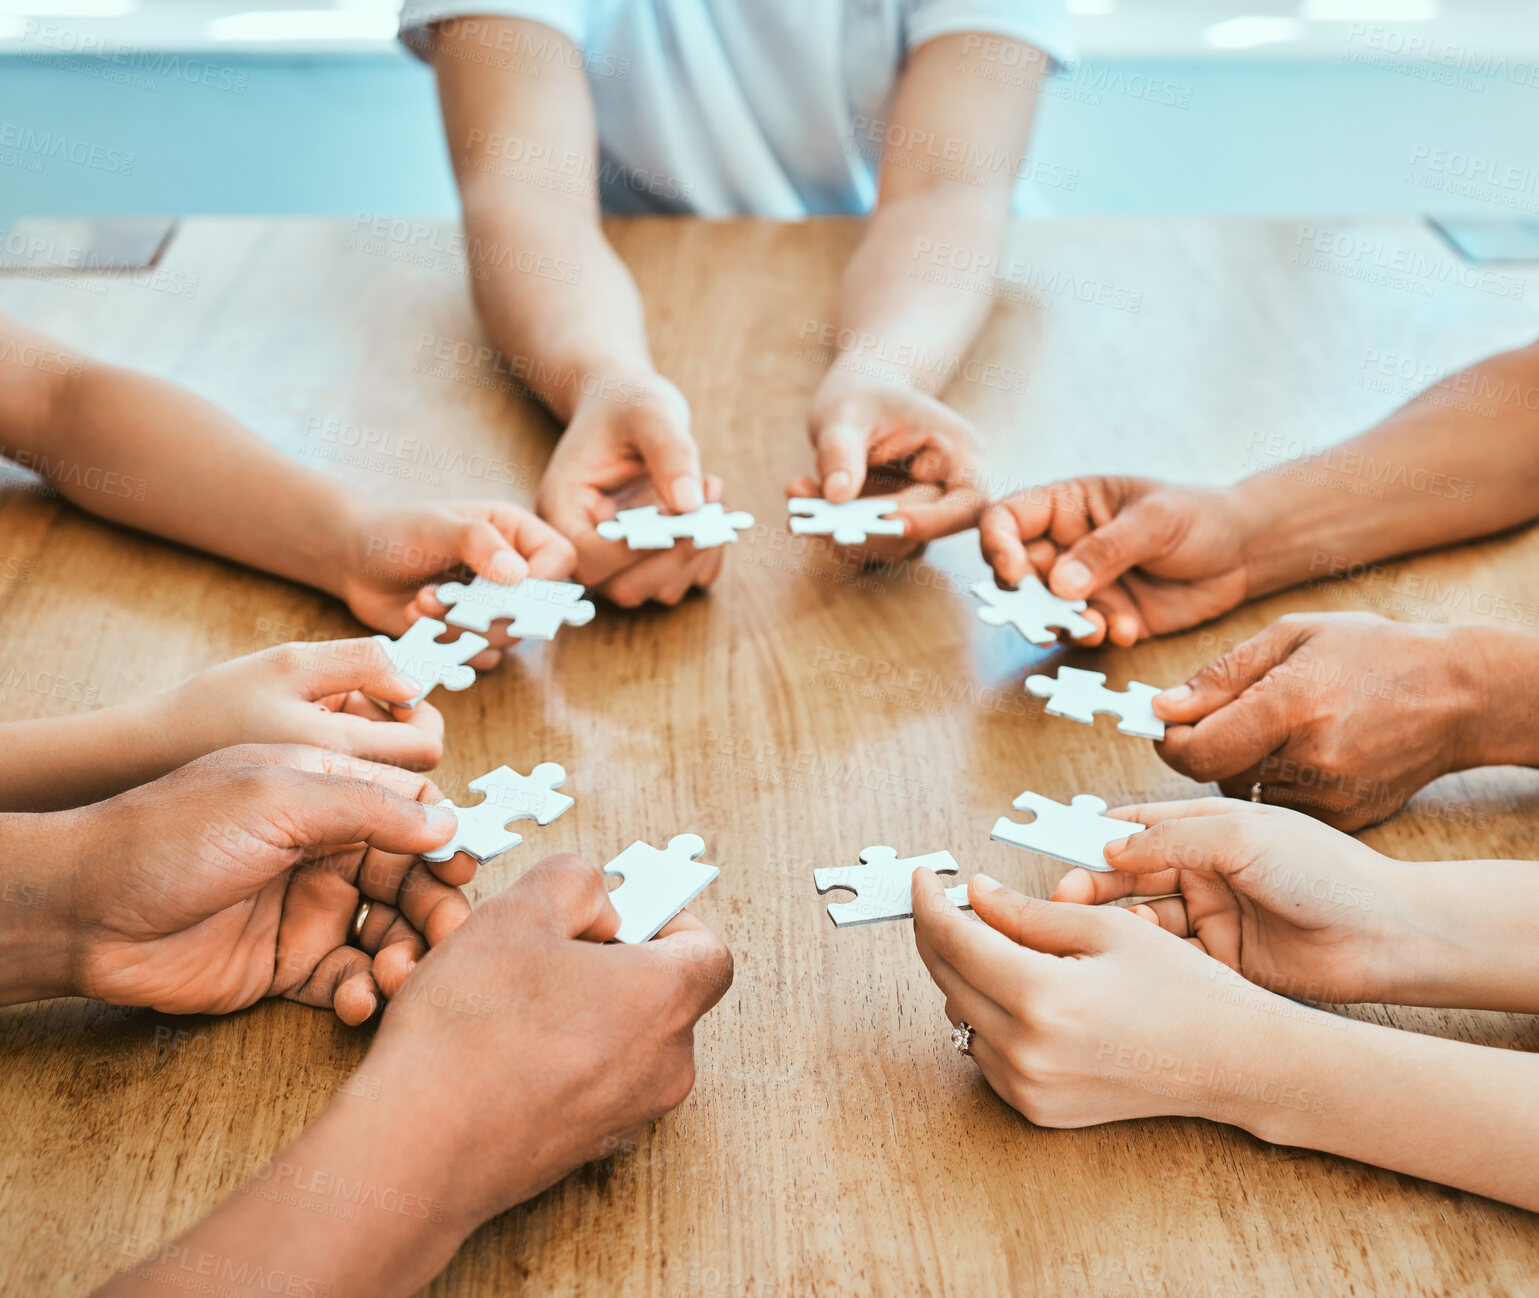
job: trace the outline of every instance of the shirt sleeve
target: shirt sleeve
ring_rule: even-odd
[[[569,39],[580,50],[585,47],[587,36],[586,5],[583,0],[405,0],[399,16],[398,37],[412,52],[425,59],[431,56],[433,45],[432,24],[443,20],[470,16],[509,17],[525,19],[552,29]]]
[[[1043,51],[1057,64],[1072,63],[1077,56],[1070,19],[1065,0],[912,0],[906,20],[906,48],[913,49],[937,37],[962,32],[975,32],[1023,41]]]

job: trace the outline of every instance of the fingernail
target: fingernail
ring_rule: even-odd
[[[1156,696],[1156,700],[1167,704],[1178,705],[1187,701],[1193,694],[1192,687],[1188,684],[1183,684],[1163,691]]]
[[[1130,836],[1114,840],[1106,844],[1103,851],[1104,857],[1108,859],[1122,852],[1126,846]]]
[[[705,504],[700,484],[695,478],[688,476],[681,476],[673,482],[673,494],[678,511],[687,513],[701,508]]]
[[[457,815],[453,809],[440,806],[431,806],[426,809],[426,824],[431,833],[448,836],[453,834],[458,825]]]
[[[486,576],[488,580],[501,583],[510,583],[517,574],[519,562],[518,556],[511,550],[504,550],[494,555],[488,564]]]
[[[1072,596],[1088,588],[1091,581],[1090,571],[1082,562],[1072,560],[1061,563],[1055,567],[1052,576],[1056,580],[1052,583]]]
[[[973,876],[973,881],[988,889],[995,890],[1001,889],[1004,886],[987,874],[980,873]]]
[[[836,496],[841,494],[848,490],[851,484],[851,477],[845,470],[836,470],[829,474],[824,483],[824,498],[833,501]]]

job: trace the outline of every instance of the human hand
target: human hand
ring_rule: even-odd
[[[400,636],[419,616],[440,616],[445,607],[423,586],[442,580],[459,580],[468,571],[508,585],[528,576],[559,580],[569,577],[576,563],[572,547],[556,530],[530,512],[506,502],[467,502],[445,506],[390,508],[364,513],[350,529],[352,539],[334,589],[361,623],[391,636]],[[470,662],[479,671],[495,666],[508,639],[499,631],[487,637],[493,644]]]
[[[1081,643],[1130,645],[1141,639],[1190,627],[1237,606],[1251,594],[1245,560],[1251,524],[1236,498],[1225,491],[1182,487],[1131,477],[1085,477],[1020,491],[987,508],[980,523],[980,547],[1001,585],[1013,587],[1028,574],[1036,574],[1053,593],[1067,599],[1089,599],[1087,617],[1099,627]]]
[[[930,870],[916,870],[912,893],[916,944],[926,967],[946,997],[945,1017],[974,1027],[970,1053],[999,1097],[1039,1126],[1072,1127],[1158,1115],[1185,1115],[1253,1125],[1257,1106],[1228,1087],[1238,1072],[1253,1085],[1286,1075],[1288,1042],[1280,1030],[1286,1014],[1326,1017],[1257,988],[1186,941],[1119,907],[1082,907],[1025,897],[981,875],[969,880],[968,893],[976,921],[945,899],[941,883]]]
[[[897,503],[894,515],[906,523],[902,537],[870,537],[857,551],[874,561],[891,560],[919,551],[928,541],[976,526],[987,499],[979,489],[979,460],[976,435],[969,421],[936,399],[901,382],[876,378],[836,365],[826,374],[808,413],[808,431],[816,456],[816,474],[793,479],[786,487],[787,497],[814,497],[840,504],[859,497],[892,497]]]
[[[1216,781],[1230,797],[1243,797],[1259,782],[1263,801],[1304,810],[1339,829],[1353,831],[1393,815],[1421,787],[1445,773],[1480,764],[1474,753],[1477,681],[1470,667],[1480,629],[1398,623],[1370,613],[1290,614],[1201,669],[1189,682],[1156,696],[1155,712],[1169,724],[1159,754],[1176,770],[1198,781]]]
[[[427,702],[410,709],[404,705],[421,687],[400,677],[375,639],[365,638],[285,644],[206,668],[170,692],[141,705],[147,744],[165,752],[160,768],[168,771],[216,750],[242,744],[307,744],[349,756],[419,771],[435,766],[442,756],[443,722],[441,714]],[[390,710],[371,700],[397,701]]]
[[[607,541],[597,535],[596,526],[622,510],[656,504],[668,512],[683,513],[721,499],[721,481],[702,477],[697,448],[690,434],[690,409],[677,387],[656,374],[616,387],[626,400],[605,393],[581,399],[551,458],[537,496],[537,511],[577,548],[577,580],[623,607],[635,607],[652,600],[675,606],[695,587],[706,587],[719,575],[724,547],[699,549],[683,539],[664,551],[631,551],[624,541]]]
[[[1293,811],[1220,797],[1118,808],[1114,815],[1148,825],[1147,830],[1109,844],[1104,854],[1112,873],[1072,869],[1051,894],[1054,901],[1094,904],[1134,897],[1156,898],[1132,907],[1134,914],[1151,921],[1259,985],[1288,995],[1338,1003],[1395,999],[1412,980],[1419,966],[1443,959],[1442,949],[1432,949],[1430,927],[1407,921],[1407,908],[1419,880],[1412,867],[1387,859],[1361,842]]]
[[[416,960],[463,921],[470,908],[459,890],[439,880],[415,855],[449,841],[456,823],[452,812],[433,806],[442,795],[430,781],[403,771],[302,746],[248,746],[222,750],[112,799],[52,817],[69,845],[68,909],[63,918],[74,994],[179,1014],[232,1012],[272,995],[333,1009],[348,1024],[362,1023],[397,989]],[[347,943],[360,898],[372,903],[357,947]]]
[[[459,1208],[474,1225],[530,1197],[587,1161],[615,1152],[688,1095],[694,1080],[693,1027],[732,984],[732,957],[718,937],[685,912],[649,943],[609,943],[620,923],[599,870],[575,855],[550,857],[524,874],[509,890],[480,905],[454,937],[421,960],[388,1010],[363,1067],[409,1108],[434,1114],[436,1157],[452,1171]],[[451,1075],[463,1102],[444,1107],[442,1086]]]

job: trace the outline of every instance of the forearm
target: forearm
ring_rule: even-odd
[[[350,1084],[303,1133],[265,1164],[203,1221],[97,1291],[100,1295],[163,1295],[165,1274],[208,1277],[225,1293],[264,1298],[272,1293],[323,1294],[331,1298],[392,1298],[414,1294],[445,1267],[464,1238],[480,1223],[454,1197],[455,1150],[442,1140],[441,1124],[426,1119],[431,1110],[404,1111],[388,1088],[375,1097]]]
[[[464,212],[473,296],[483,323],[519,375],[562,423],[568,422],[584,395],[626,401],[626,384],[638,384],[653,371],[640,296],[628,271],[603,235],[597,212],[534,194],[511,193],[506,185],[478,182],[464,186]],[[530,267],[550,267],[549,275],[530,271]]]
[[[179,736],[156,724],[154,709],[146,705],[127,705],[70,716],[13,722],[0,725],[0,811],[48,811],[86,805],[155,779],[203,752],[180,753],[175,745]]]
[[[1532,1210],[1539,1210],[1539,1059],[1520,1052],[1471,1045],[1339,1018],[1328,1024],[1283,1018],[1286,1030],[1268,1029],[1268,1060],[1278,1060],[1278,1076],[1291,1090],[1262,1089],[1262,1098],[1250,1101],[1242,1116],[1215,1114],[1272,1143],[1321,1150],[1481,1194]],[[1306,1102],[1281,1103],[1281,1094],[1305,1098]]]
[[[75,843],[72,817],[67,814],[0,814],[0,936],[0,1006],[73,994],[73,940],[77,926],[73,917],[74,896],[72,859]]]
[[[844,271],[838,299],[835,366],[900,382],[934,394],[944,387],[961,363],[990,313],[989,283],[997,270],[1008,231],[1008,214],[997,202],[957,193],[952,187],[917,189],[883,201],[871,217],[866,233]],[[959,249],[982,273],[956,272],[951,266],[947,249]]]
[[[1530,395],[1539,390],[1539,347],[1538,343],[1485,360],[1425,391],[1373,429],[1296,463],[1299,473],[1276,466],[1257,472],[1234,489],[1256,522],[1254,542],[1247,554],[1251,597],[1286,587],[1311,577],[1347,572],[1352,566],[1489,534],[1532,520],[1539,510],[1539,408]]]
[[[1393,861],[1395,904],[1405,933],[1375,956],[1381,973],[1373,988],[1373,1000],[1412,1005],[1539,1013],[1539,865],[1532,861],[1492,860],[1419,863]]]
[[[88,363],[66,382],[35,447],[23,448],[16,458],[38,472],[66,498],[95,514],[274,574],[337,593],[341,565],[356,518],[356,498],[347,489],[274,448],[213,405],[172,384],[142,374]]]

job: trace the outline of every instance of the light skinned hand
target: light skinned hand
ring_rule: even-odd
[[[1155,899],[1131,907],[1133,913],[1154,923],[1257,984],[1286,995],[1340,1003],[1394,999],[1397,971],[1416,961],[1423,931],[1406,916],[1406,894],[1414,868],[1386,858],[1359,841],[1292,810],[1221,798],[1120,807],[1113,815],[1148,825],[1147,830],[1109,844],[1104,854],[1112,873],[1074,869],[1063,878],[1052,895],[1053,901],[1097,904],[1139,897]],[[1428,944],[1424,956],[1435,960],[1441,955]]]
[[[145,705],[153,738],[172,751],[166,769],[237,744],[309,744],[341,754],[413,770],[434,768],[442,756],[443,718],[426,701],[410,709],[404,705],[421,687],[398,674],[374,637],[341,640],[290,643],[222,663],[199,672],[183,684]],[[398,701],[388,710],[371,700]]]
[[[510,585],[529,575],[558,580],[571,576],[576,560],[570,542],[534,514],[510,503],[494,501],[422,507],[385,508],[362,515],[350,530],[352,539],[335,589],[355,616],[367,626],[395,638],[421,615],[438,616],[444,607],[421,588],[449,580],[469,580],[473,574]],[[498,663],[506,637],[489,636],[494,645],[470,661],[477,670],[488,670]]]
[[[1260,782],[1265,803],[1295,807],[1348,832],[1390,817],[1424,785],[1448,772],[1480,764],[1471,754],[1471,729],[1478,721],[1470,698],[1468,655],[1457,649],[1455,628],[1394,622],[1370,613],[1335,612],[1288,615],[1204,667],[1189,681],[1155,697],[1154,711],[1169,724],[1157,751],[1171,767],[1199,782],[1215,781],[1230,797],[1243,797]]]
[[[980,523],[981,550],[1001,585],[1013,587],[1028,575],[1037,575],[1056,596],[1090,600],[1086,616],[1099,627],[1080,643],[1129,645],[1146,638],[1194,626],[1237,606],[1250,594],[1246,558],[1250,521],[1236,499],[1225,491],[1182,487],[1134,477],[1085,477],[1017,492],[987,508]]]
[[[554,452],[537,494],[537,512],[575,546],[577,580],[622,607],[636,607],[651,600],[675,606],[694,588],[708,586],[719,575],[725,547],[698,549],[683,539],[665,551],[632,551],[624,540],[608,541],[598,536],[596,526],[622,510],[656,504],[669,513],[688,512],[721,499],[721,481],[702,475],[698,450],[691,435],[689,405],[675,386],[654,373],[581,399]]]
[[[977,525],[987,499],[979,487],[980,465],[976,433],[969,421],[934,397],[902,383],[836,365],[827,373],[808,411],[808,431],[817,461],[814,475],[795,478],[786,485],[786,497],[815,497],[839,504],[861,497],[892,497],[898,504],[892,515],[906,522],[903,536],[874,536],[855,549],[873,563],[917,553],[927,542]]]
[[[176,1014],[227,1013],[275,996],[332,1009],[347,1024],[362,1023],[400,986],[414,962],[464,920],[470,909],[462,892],[438,879],[416,855],[445,843],[455,830],[453,813],[435,806],[441,792],[422,776],[304,746],[252,746],[223,749],[131,792],[58,816],[69,844],[68,907],[61,924],[74,994]],[[350,926],[361,897],[373,902],[358,948],[348,944]]]
[[[444,1165],[453,1168],[457,1208],[477,1223],[539,1192],[582,1164],[629,1145],[647,1124],[683,1102],[694,1082],[693,1028],[724,993],[732,982],[733,958],[715,934],[686,912],[644,944],[609,943],[620,925],[599,869],[578,857],[559,854],[530,869],[509,890],[481,904],[454,936],[421,959],[388,1010],[363,1067],[391,1093],[436,1116]],[[460,1102],[444,1106],[444,1078],[453,1077]]]
[[[1039,1126],[1074,1127],[1167,1113],[1243,1122],[1220,1085],[1236,1069],[1264,1077],[1281,1066],[1268,1039],[1267,1008],[1292,1006],[1255,986],[1188,943],[1119,907],[1096,908],[1029,898],[980,875],[969,880],[968,894],[976,919],[945,899],[941,883],[932,872],[920,868],[912,881],[916,947],[931,976],[945,996],[945,1018],[975,1027],[970,1054],[997,1095]]]

